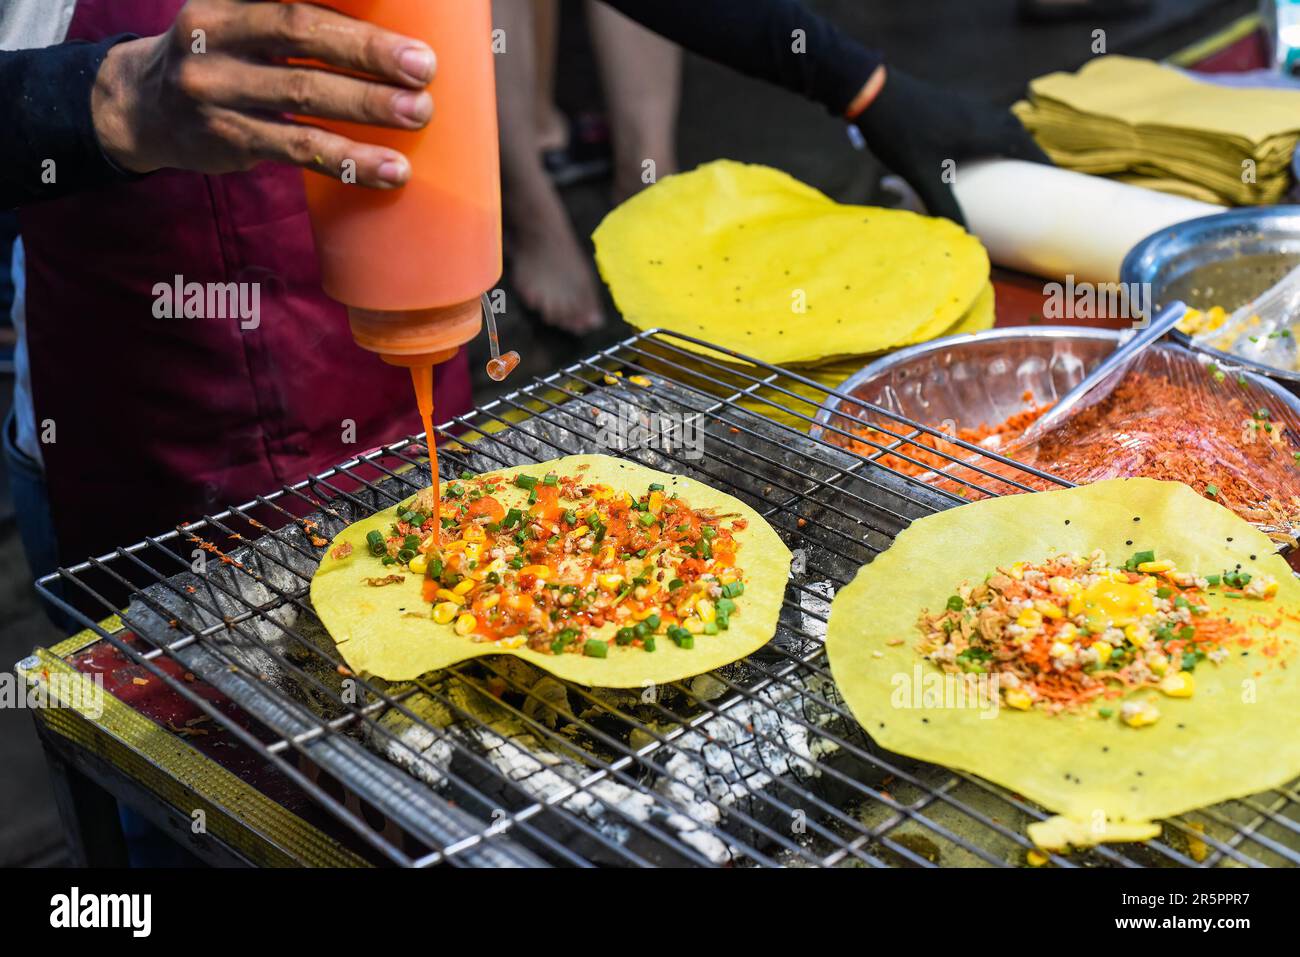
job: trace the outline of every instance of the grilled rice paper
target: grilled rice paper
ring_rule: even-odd
[[[722,344],[770,363],[810,363],[880,351],[937,337],[972,313],[988,285],[989,259],[980,241],[952,222],[899,210],[838,204],[817,190],[775,169],[723,160],[667,178],[622,204],[605,219],[593,235],[599,269],[626,321],[641,329],[660,327]],[[719,358],[713,350],[674,340],[681,347]]]
[[[333,540],[312,582],[310,599],[350,669],[392,680],[405,680],[479,656],[505,653],[519,657],[559,677],[589,686],[624,688],[673,681],[706,672],[750,655],[773,636],[792,557],[773,529],[754,511],[739,500],[695,480],[667,474],[609,456],[576,456],[490,473],[500,490],[492,494],[503,509],[529,514],[530,490],[514,483],[556,476],[555,488],[586,486],[647,499],[647,489],[659,486],[670,503],[684,503],[725,530],[717,541],[734,542],[734,566],[717,572],[721,579],[735,575],[744,588],[724,602],[715,595],[709,613],[727,606],[730,620],[716,634],[696,633],[687,641],[674,639],[672,628],[701,625],[692,618],[672,616],[681,592],[664,599],[660,624],[648,632],[656,638],[653,651],[646,651],[639,637],[635,645],[618,643],[619,630],[638,623],[628,618],[582,629],[583,634],[559,653],[511,641],[489,640],[482,634],[457,634],[454,620],[440,625],[430,614],[438,609],[425,596],[425,575],[412,572],[406,562],[383,564],[368,546],[372,532],[386,537],[411,500],[349,526]],[[562,566],[553,579],[531,585],[540,596],[545,585],[583,579],[572,565]],[[583,515],[593,507],[590,495],[584,499],[559,497],[559,506]],[[588,637],[604,644],[603,657],[590,657],[581,650]],[[666,596],[675,576],[670,563],[657,593]],[[522,571],[506,566],[499,577],[508,583],[517,582]],[[444,516],[457,507],[457,498],[445,498]],[[581,592],[598,589],[593,574]],[[468,593],[463,611],[469,611],[475,592]],[[443,482],[444,497],[458,483]],[[443,537],[443,554],[455,548]],[[573,535],[583,530],[559,524]],[[727,596],[738,586],[721,586]],[[705,577],[687,585],[708,584]],[[472,488],[477,478],[461,484]]]
[[[1181,484],[1144,479],[1119,479],[1072,489],[988,499],[917,520],[837,595],[832,608],[826,644],[833,675],[853,713],[871,737],[889,751],[979,774],[1060,814],[1028,829],[1036,844],[1050,848],[1153,837],[1160,818],[1280,786],[1300,775],[1300,741],[1293,729],[1300,707],[1300,669],[1293,661],[1300,636],[1300,584],[1268,538],[1223,507]],[[1173,697],[1153,687],[1106,683],[1117,694],[1064,710],[1008,703],[1006,687],[960,699],[949,674],[927,657],[926,632],[946,609],[962,611],[961,586],[991,587],[989,576],[1014,574],[1017,563],[1047,563],[1055,556],[1090,556],[1099,548],[1131,569],[1163,567],[1143,561],[1153,551],[1187,574],[1223,587],[1192,588],[1193,610],[1176,587],[1160,588],[1161,608],[1175,603],[1201,617],[1240,636],[1194,667],[1194,694]],[[1002,673],[1006,658],[980,661],[984,677]],[[1124,722],[1155,707],[1159,720]],[[1126,580],[1154,589],[1147,575],[1129,574]],[[1251,596],[1240,582],[1271,583]],[[1137,649],[1117,643],[1131,656]]]

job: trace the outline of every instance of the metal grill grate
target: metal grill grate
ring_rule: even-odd
[[[850,435],[836,419],[809,437],[816,409],[831,392],[801,375],[710,345],[714,359],[683,347],[690,337],[654,331],[638,335],[439,428],[443,474],[479,472],[582,452],[608,452],[728,490],[758,509],[797,554],[777,635],[751,658],[698,678],[644,691],[620,692],[561,684],[513,658],[479,659],[406,684],[349,679],[307,600],[309,583],[327,540],[350,522],[410,496],[429,481],[415,439],[367,453],[309,480],[41,579],[40,591],[80,619],[295,782],[386,859],[403,866],[655,864],[834,866],[1019,865],[1030,848],[1024,825],[1047,816],[1042,810],[978,778],[881,752],[856,724],[832,683],[821,642],[833,594],[914,518],[963,502],[950,488],[977,498],[1030,476],[1067,484],[966,445],[965,469],[941,488],[881,465],[884,453],[911,462],[907,441],[937,431],[839,395],[885,437],[865,456],[834,444]],[[1252,866],[1300,863],[1300,795],[1294,785],[1167,821],[1162,839],[1051,858],[1059,866]],[[652,428],[621,447],[596,444],[596,435],[620,422],[644,426],[649,413],[671,414],[703,428],[700,449],[668,447]],[[164,655],[217,688],[262,724],[250,731],[159,666]],[[382,829],[318,782],[319,768],[385,815]],[[235,544],[200,576],[189,569],[195,539]],[[121,620],[134,637],[93,624],[118,610],[122,594],[130,600]],[[633,375],[650,377],[650,388],[628,381]]]

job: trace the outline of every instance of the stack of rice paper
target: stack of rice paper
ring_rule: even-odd
[[[1276,203],[1290,186],[1290,163],[1300,132],[1300,91],[1222,86],[1198,80],[1179,70],[1144,60],[1120,56],[1103,56],[1092,61],[1075,74],[1056,72],[1031,82],[1029,101],[1017,104],[1014,111],[1057,165],[1080,172],[1116,176],[1124,181],[1213,203],[1249,205]]]
[[[979,241],[952,222],[899,210],[840,204],[786,174],[766,167],[720,160],[662,181],[615,209],[594,233],[597,263],[625,320],[639,329],[661,328],[718,344],[767,363],[783,365],[827,387],[835,387],[881,352],[947,335],[988,329],[994,324],[988,255]],[[782,385],[808,401],[771,389],[741,402],[750,409],[804,429],[827,395],[820,389],[782,379]],[[673,338],[669,342],[700,360],[668,348],[663,355],[680,378],[684,366],[716,380],[748,384],[757,370],[715,350]]]

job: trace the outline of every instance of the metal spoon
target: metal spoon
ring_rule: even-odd
[[[1185,315],[1187,308],[1183,302],[1177,301],[1166,305],[1147,326],[1130,337],[1100,363],[1046,413],[1039,417],[1023,435],[1021,441],[1027,444],[1067,419],[1072,410],[1104,383],[1112,387],[1127,370],[1138,355],[1174,328]]]

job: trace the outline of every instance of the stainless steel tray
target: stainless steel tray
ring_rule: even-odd
[[[1052,402],[1064,395],[1118,344],[1122,331],[1062,326],[1041,326],[993,330],[945,338],[900,350],[875,361],[844,381],[820,408],[812,434],[818,439],[838,415],[860,420],[873,412],[860,403],[875,405],[892,414],[946,430],[998,423],[1025,408],[1024,393],[1031,392],[1038,403]],[[1239,371],[1260,395],[1271,394],[1300,416],[1300,398],[1228,355],[1219,360],[1224,369]],[[1183,349],[1180,345],[1162,344],[1157,349]]]
[[[1300,205],[1237,209],[1170,226],[1151,235],[1128,253],[1121,268],[1121,283],[1151,284],[1151,305],[1156,309],[1166,302],[1180,299],[1196,309],[1219,305],[1230,310],[1244,304],[1281,279],[1292,268],[1300,263]],[[1179,332],[1174,338],[1188,347],[1283,382],[1289,389],[1300,390],[1300,373],[1280,369],[1198,345]]]

